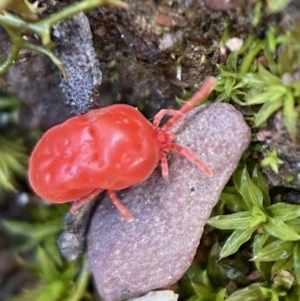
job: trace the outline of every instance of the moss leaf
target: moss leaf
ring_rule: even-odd
[[[293,252],[294,266],[294,272],[297,279],[300,284],[300,244],[298,241],[295,246],[294,253]]]
[[[213,217],[208,220],[208,224],[217,228],[222,229],[245,229],[249,228],[249,225],[252,218],[252,215],[250,211],[243,211],[245,212],[240,212],[228,215],[220,216]]]
[[[240,247],[241,245],[250,239],[252,234],[256,229],[249,228],[244,230],[240,229],[234,231],[230,237],[228,238],[221,251],[220,257],[223,258],[235,253]]]
[[[244,199],[245,204],[247,205],[250,210],[253,206],[257,206],[262,208],[263,204],[263,195],[259,188],[257,187],[251,179],[248,172],[246,168],[244,168],[242,172],[241,179],[241,183],[240,192]]]
[[[268,222],[264,224],[264,226],[265,230],[269,232],[272,235],[279,238],[284,241],[296,241],[300,239],[300,235],[290,226],[285,223],[282,219],[268,217]]]
[[[198,297],[197,300],[200,301],[215,301],[216,295],[216,294],[211,292],[205,287],[196,283],[192,283],[194,290]]]
[[[294,242],[288,241],[277,240],[269,244],[260,250],[253,259],[253,260],[266,261],[275,261],[281,259],[285,259],[292,255],[294,251]]]
[[[41,271],[41,275],[42,279],[46,279],[45,280],[50,282],[56,279],[60,279],[61,276],[59,271],[56,267],[54,262],[51,257],[47,254],[43,248],[38,248],[37,253],[38,259],[40,263]]]
[[[226,188],[225,191],[223,191],[220,198],[228,207],[230,209],[235,212],[246,210],[248,209],[248,208],[244,202],[243,198],[240,195],[236,194],[237,192],[238,193],[234,187],[232,188],[236,191],[234,192],[236,193],[228,193]]]
[[[261,288],[267,284],[265,283],[256,283],[251,285],[248,286],[248,287],[236,291],[225,300],[228,301],[242,301],[240,300],[247,301],[252,301],[261,300],[263,296],[263,292],[262,294]]]
[[[278,218],[283,220],[284,221],[291,220],[300,217],[300,206],[296,205],[289,204],[283,203],[276,203],[278,204],[274,204],[268,207],[267,210],[273,218]]]
[[[269,206],[271,201],[270,202],[269,190],[269,186],[266,179],[258,169],[257,165],[256,165],[253,171],[252,176],[252,180],[255,185],[259,188],[263,196],[263,200],[265,207]]]
[[[290,136],[293,140],[295,140],[297,132],[297,125],[298,113],[295,108],[295,103],[293,95],[289,92],[287,94],[286,92],[285,99],[283,108],[284,112],[284,123]]]
[[[255,119],[254,119],[256,127],[262,124],[264,122],[275,112],[283,106],[283,99],[281,98],[275,101],[271,102],[265,102],[256,115],[255,113]]]

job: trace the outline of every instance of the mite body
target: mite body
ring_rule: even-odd
[[[165,179],[168,175],[168,166],[165,151],[175,151],[182,154],[195,164],[208,176],[212,176],[211,170],[189,150],[174,142],[175,136],[171,130],[172,126],[199,102],[208,95],[216,79],[209,77],[199,91],[179,110],[162,110],[155,117],[152,124],[136,109],[126,104],[116,104],[105,108],[93,110],[85,114],[73,117],[47,131],[39,141],[33,151],[29,163],[29,178],[31,186],[38,195],[54,203],[62,203],[76,200],[71,209],[72,214],[82,205],[90,200],[102,190],[107,190],[113,202],[127,220],[131,220],[132,216],[116,195],[115,191],[123,189],[142,182],[148,178],[161,161],[162,174]],[[173,115],[164,126],[158,127],[164,115]]]

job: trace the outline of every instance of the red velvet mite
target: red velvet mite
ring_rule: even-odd
[[[149,177],[160,161],[163,178],[168,178],[168,165],[166,155],[166,151],[174,151],[180,153],[196,165],[208,176],[212,176],[211,170],[188,149],[174,142],[176,137],[171,130],[174,124],[198,103],[209,94],[215,82],[214,77],[208,77],[198,92],[178,110],[161,110],[155,117],[153,123],[149,122],[139,111],[131,106],[123,104],[116,104],[104,108],[92,110],[82,115],[71,118],[47,131],[38,142],[32,153],[29,164],[29,180],[32,187],[39,196],[54,203],[62,203],[76,200],[71,209],[72,214],[81,206],[90,200],[102,190],[107,190],[110,197],[114,204],[128,221],[133,217],[114,192],[145,181]],[[163,126],[159,127],[161,119],[166,115],[172,116]]]

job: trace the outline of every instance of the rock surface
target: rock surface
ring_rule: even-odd
[[[97,59],[95,50],[93,46],[93,38],[88,20],[84,13],[79,13],[54,26],[54,30],[53,34],[56,42],[59,46],[56,50],[56,53],[59,59],[63,62],[68,78],[66,79],[62,78],[61,85],[63,91],[68,100],[68,104],[72,107],[72,111],[76,114],[81,114],[86,112],[93,106],[93,91],[97,86],[101,84],[102,76],[98,59]]]
[[[169,168],[169,180],[163,180],[159,166],[145,182],[118,193],[119,196],[135,218],[132,222],[127,222],[114,206],[107,195],[97,209],[91,223],[88,240],[88,250],[90,266],[94,275],[95,284],[103,301],[115,301],[139,296],[157,288],[163,288],[176,282],[183,274],[191,263],[200,240],[204,226],[214,205],[218,202],[221,191],[235,168],[242,154],[250,142],[250,130],[240,113],[231,105],[220,103],[205,105],[191,111],[185,117],[174,129],[176,136],[176,142],[187,147],[191,150],[210,167],[214,175],[211,179],[207,177],[183,156],[176,153],[170,153],[168,158]]]
[[[170,290],[165,290],[163,291],[154,291],[150,292],[144,296],[137,298],[127,300],[129,301],[177,301],[179,296],[172,291]]]

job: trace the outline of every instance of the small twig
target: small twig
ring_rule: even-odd
[[[58,58],[52,51],[54,44],[51,38],[51,29],[54,24],[83,11],[89,10],[104,5],[114,5],[122,8],[126,8],[127,4],[119,0],[85,0],[67,7],[56,13],[38,21],[25,21],[18,16],[12,14],[6,11],[0,11],[0,25],[2,25],[10,36],[12,43],[12,48],[8,57],[4,62],[0,64],[0,74],[8,70],[8,69],[13,63],[19,59],[19,51],[22,49],[28,49],[49,56],[54,63],[55,63],[62,73],[65,78],[68,78],[62,62]],[[40,37],[43,45],[39,45],[24,39],[24,34],[32,35],[36,35]]]

